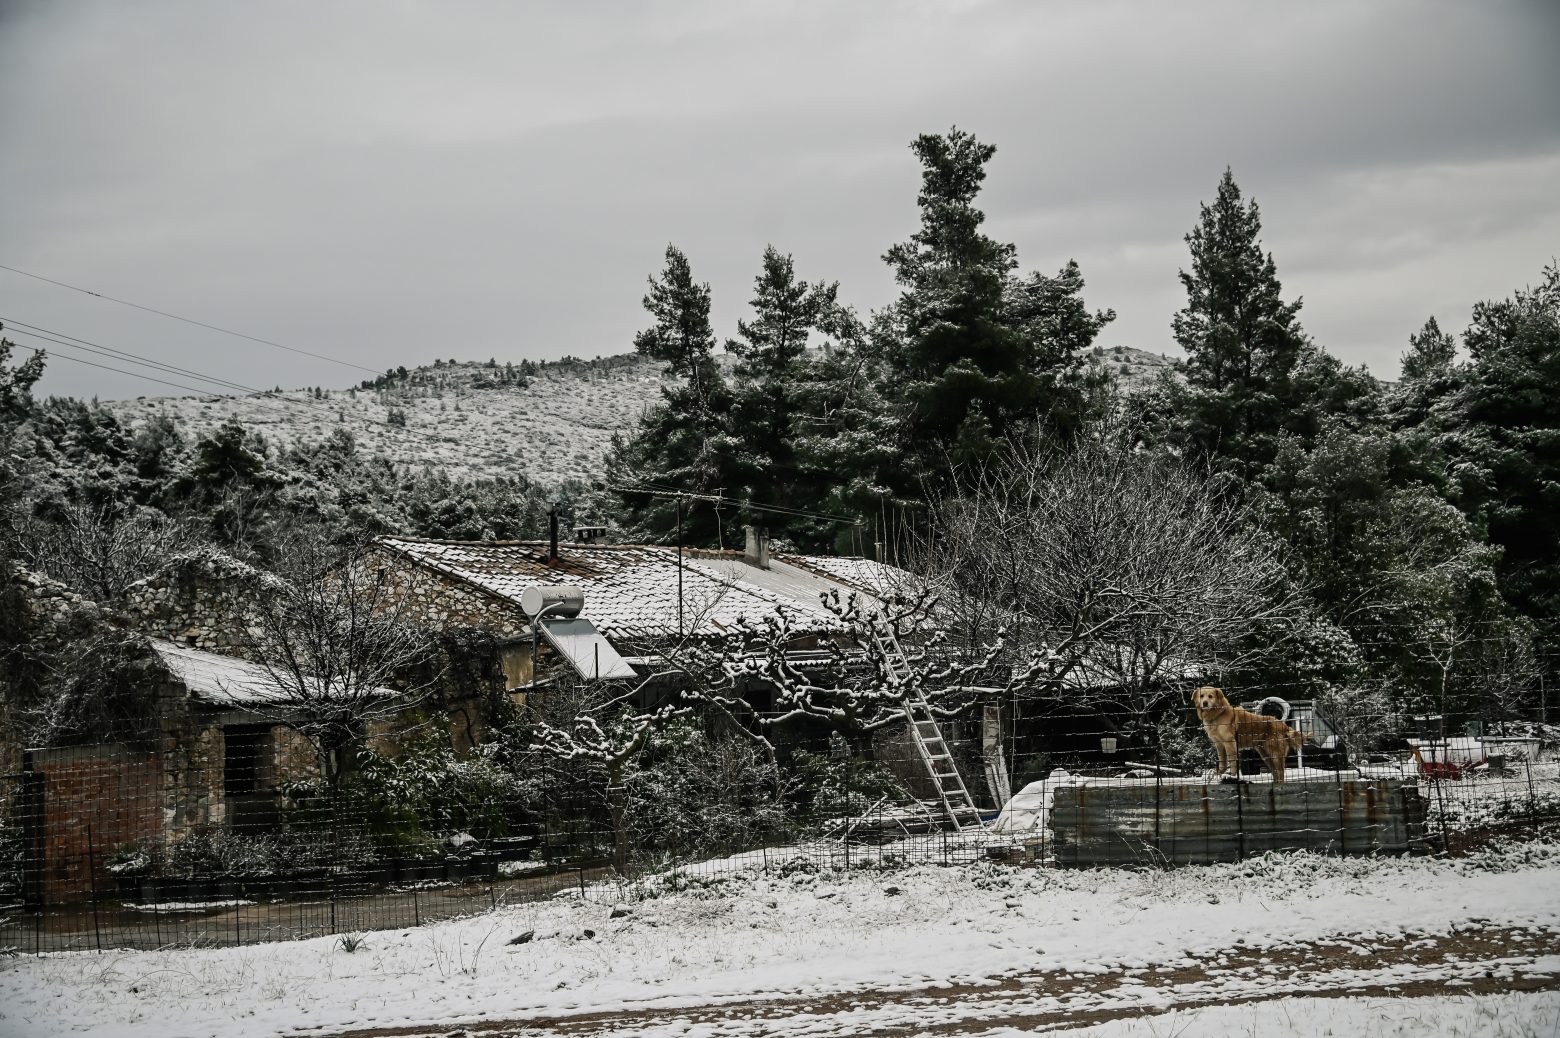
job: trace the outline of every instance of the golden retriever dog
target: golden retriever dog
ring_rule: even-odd
[[[1286,756],[1290,750],[1298,750],[1307,740],[1307,736],[1282,722],[1233,706],[1220,688],[1202,687],[1192,693],[1193,702],[1206,734],[1216,749],[1218,757],[1217,775],[1228,774],[1237,778],[1239,770],[1238,755],[1241,749],[1256,749],[1277,783],[1284,782]]]

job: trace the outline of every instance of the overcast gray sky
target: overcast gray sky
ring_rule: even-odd
[[[1120,313],[1101,341],[1169,352],[1187,232],[1226,164],[1263,209],[1266,243],[1310,333],[1336,354],[1391,378],[1408,335],[1430,314],[1460,331],[1473,303],[1533,282],[1560,244],[1560,3],[1521,3],[620,3],[0,2],[0,263],[377,369],[446,357],[512,360],[626,352],[645,318],[639,301],[670,240],[714,288],[717,333],[733,334],[766,242],[794,254],[801,277],[842,281],[842,297],[865,314],[895,291],[880,254],[915,228],[918,168],[907,146],[915,134],[958,125],[997,145],[983,198],[992,234],[1017,244],[1023,267],[1051,270],[1076,257],[1092,304]],[[0,315],[257,386],[348,385],[364,373],[192,328],[0,270]],[[109,397],[176,391],[56,360],[42,390]]]

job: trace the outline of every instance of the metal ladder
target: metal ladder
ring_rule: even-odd
[[[890,678],[900,683],[904,693],[903,708],[911,735],[938,797],[938,803],[946,820],[955,831],[981,827],[979,813],[957,768],[931,708],[919,686],[907,683],[910,669],[904,653],[892,629],[885,626],[875,630],[874,636]]]

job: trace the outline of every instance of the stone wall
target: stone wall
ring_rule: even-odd
[[[151,636],[226,655],[253,658],[253,639],[258,635],[249,618],[253,615],[252,602],[262,587],[265,574],[219,551],[205,549],[174,556],[162,571],[131,586],[126,592],[124,610],[132,627]]]
[[[220,726],[198,723],[193,712],[186,707],[164,712],[162,740],[160,744],[162,825],[165,843],[175,842],[195,826],[224,824],[226,817],[223,789],[225,744]]]
[[[527,619],[516,603],[412,562],[400,553],[379,548],[370,553],[364,565],[383,568],[394,601],[408,620],[436,630],[452,626],[465,626],[479,629],[501,639],[516,638],[530,631]]]
[[[13,567],[6,576],[24,603],[34,633],[47,642],[60,642],[90,633],[103,622],[107,615],[101,607],[71,590],[66,584],[37,572]]]

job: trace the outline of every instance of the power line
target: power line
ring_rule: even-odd
[[[104,346],[57,332],[16,330],[16,334],[52,343],[59,347],[83,351],[110,359],[121,360],[162,373],[179,375],[257,396],[279,399],[288,406],[309,408],[335,420],[338,416],[337,411],[329,406],[306,400],[296,400],[275,397],[267,391],[207,375],[195,370],[162,363],[132,352]],[[232,396],[228,394],[160,379],[146,379],[162,384],[187,389],[201,396]],[[135,372],[96,364],[92,365],[138,378],[147,378]],[[79,360],[70,354],[48,351],[62,359]],[[11,324],[29,328],[37,327],[12,320]]]
[[[232,387],[255,396],[263,396],[288,406],[309,408],[334,419],[339,419],[339,408],[307,401],[272,396],[269,391],[236,383],[190,369],[163,364],[132,352],[104,346],[48,329],[41,329],[44,333],[19,330],[18,334],[54,343],[65,348],[80,349],[91,346],[101,356],[122,357],[133,363],[166,373],[179,374],[215,384]],[[60,358],[159,384],[187,390],[201,396],[231,396],[194,386],[88,361],[66,354],[55,353]],[[430,443],[446,443],[433,435],[420,431],[397,426],[387,421],[362,416],[363,424],[380,426],[396,434]],[[513,461],[511,454],[467,444],[463,449],[469,453],[482,454],[508,461]],[[265,409],[287,414],[278,408],[257,401],[251,401]],[[19,321],[12,321],[24,328],[42,328]],[[18,347],[40,352],[37,348],[18,343]]]
[[[66,354],[48,354],[59,358],[92,367],[176,388],[187,389],[200,395],[211,395],[207,392],[188,385],[156,378],[135,372],[94,362]],[[36,353],[49,353],[43,349],[27,345],[23,343],[11,343],[18,348]],[[280,413],[287,413],[260,403],[268,410],[276,410]]]
[[[607,489],[665,497],[673,497],[712,502],[717,505],[729,503],[755,511],[804,518],[811,518],[857,526],[861,525],[861,519],[761,503],[718,495],[678,490],[646,481],[642,481],[632,486],[608,485]]]
[[[70,290],[167,318],[297,354],[368,372],[375,375],[383,375],[381,371],[329,356],[266,339],[112,296],[0,263],[0,270],[4,270]]]
[[[196,371],[166,364],[125,351],[100,345],[89,341],[5,318],[0,320],[0,325],[15,334],[52,343],[59,346],[80,350],[102,356],[125,360],[134,364],[171,374],[186,376],[226,388],[250,392],[258,391],[234,382],[202,374]]]

